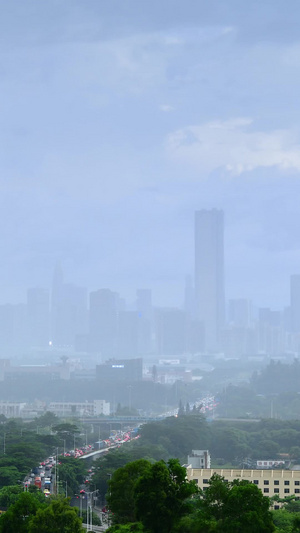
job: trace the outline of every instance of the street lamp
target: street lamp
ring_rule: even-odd
[[[129,410],[131,414],[131,395],[133,386],[132,385],[128,385],[129,395]]]
[[[108,515],[107,517],[108,527],[110,526],[110,519],[109,508],[107,511]],[[112,475],[111,473],[107,473],[107,475],[109,478],[109,482],[111,481]],[[111,487],[109,483],[109,494],[111,498]]]
[[[93,495],[98,492],[98,489],[94,490],[96,491],[88,492],[86,493],[88,497],[87,504],[87,531],[92,531],[93,529],[93,514],[92,516],[93,510]]]

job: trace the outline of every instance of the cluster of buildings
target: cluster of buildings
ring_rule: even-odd
[[[290,305],[280,312],[267,308],[256,309],[250,300],[242,298],[225,301],[224,248],[224,216],[222,211],[217,209],[196,211],[194,232],[195,242],[195,260],[194,277],[187,277],[184,293],[184,305],[176,307],[157,307],[153,305],[151,289],[139,289],[136,293],[136,301],[128,306],[125,300],[116,292],[107,287],[88,293],[87,289],[65,282],[60,265],[56,267],[51,291],[40,288],[28,288],[26,302],[18,305],[0,305],[0,350],[15,354],[23,354],[27,352],[52,347],[67,352],[98,354],[104,360],[109,358],[166,357],[176,357],[186,354],[222,354],[226,357],[242,357],[265,354],[272,356],[288,354],[298,354],[300,349],[300,274],[291,276],[290,289]]]
[[[284,463],[274,464],[277,461],[259,461],[264,464],[255,469],[225,468],[211,468],[210,454],[208,450],[193,450],[191,455],[188,456],[187,471],[187,478],[189,481],[194,480],[201,490],[205,491],[209,485],[210,478],[215,474],[219,475],[229,482],[236,480],[246,480],[258,486],[264,495],[270,497],[277,496],[280,498],[284,498],[288,496],[295,496],[296,501],[300,499],[300,470],[293,470],[283,469]]]
[[[30,404],[23,402],[0,401],[0,415],[3,415],[7,418],[16,418],[31,419],[44,414],[47,412],[51,412],[61,418],[78,417],[87,417],[110,416],[110,403],[103,400],[93,400],[95,401],[75,402],[53,402],[46,404],[40,401]]]

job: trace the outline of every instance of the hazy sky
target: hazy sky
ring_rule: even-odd
[[[225,211],[226,289],[227,297],[251,297],[260,305],[282,306],[289,301],[289,275],[300,272],[300,57],[299,0],[263,0],[248,2],[224,0],[69,0],[0,0],[0,117],[1,235],[0,302],[24,300],[26,286],[50,287],[55,262],[61,260],[67,281],[93,289],[109,287],[133,298],[136,287],[153,287],[155,303],[182,303],[185,274],[194,272],[193,223],[195,209],[218,207]]]

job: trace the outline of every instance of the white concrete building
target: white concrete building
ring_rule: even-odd
[[[49,405],[48,410],[54,413],[59,417],[74,416],[95,416],[104,415],[108,416],[110,413],[110,403],[103,400],[95,400],[91,402],[51,402]]]

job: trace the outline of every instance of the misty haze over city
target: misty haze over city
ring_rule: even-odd
[[[116,290],[133,305],[136,287],[152,287],[154,305],[183,305],[185,275],[194,275],[194,211],[201,209],[221,208],[225,214],[225,252],[226,298],[250,298],[258,306],[270,306],[278,310],[289,304],[289,276],[300,272],[299,227],[297,223],[300,169],[298,90],[299,86],[298,29],[294,22],[300,6],[294,0],[287,11],[282,2],[243,4],[228,0],[225,4],[189,1],[185,3],[175,2],[82,2],[74,0],[62,2],[2,2],[1,17],[1,204],[2,250],[0,302],[25,303],[27,287],[51,288],[54,266],[60,261],[67,280],[90,291],[105,287]]]
[[[1,142],[0,147],[2,252],[0,294],[0,347],[2,355],[1,379],[18,375],[17,364],[55,364],[60,379],[104,379],[105,370],[97,368],[113,358],[117,369],[131,360],[137,377],[172,384],[178,379],[204,378],[203,372],[215,370],[220,361],[241,360],[239,369],[248,364],[246,375],[227,378],[249,382],[253,370],[275,358],[291,360],[299,355],[300,311],[300,228],[297,222],[300,187],[299,72],[299,33],[294,21],[300,7],[294,0],[288,11],[282,2],[242,4],[231,0],[225,3],[189,2],[86,2],[74,0],[62,2],[18,1],[11,5],[1,2]],[[169,377],[155,368],[167,359],[167,364],[191,364]]]
[[[0,214],[1,236],[0,288],[0,532],[93,531],[151,533],[300,532],[300,29],[300,0],[180,0],[0,0]]]

